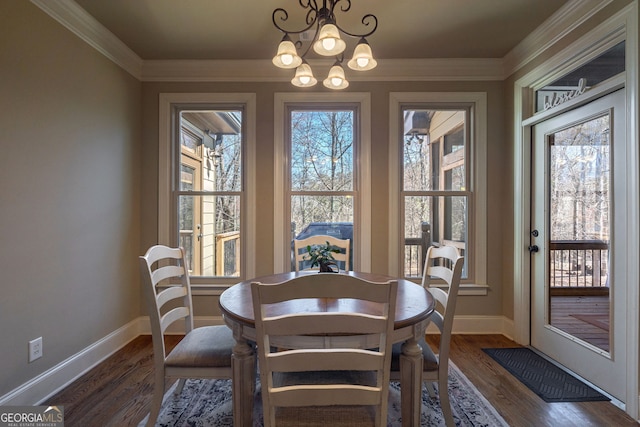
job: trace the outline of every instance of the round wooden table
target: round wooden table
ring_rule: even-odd
[[[432,295],[421,286],[410,281],[372,273],[348,272],[349,275],[376,282],[385,282],[389,280],[398,280],[393,342],[403,342],[403,353],[400,358],[402,413],[403,426],[420,426],[422,374],[422,351],[416,340],[423,337],[431,314],[435,307],[435,301]],[[250,286],[252,282],[271,283],[279,283],[303,274],[319,274],[315,272],[291,272],[260,277],[244,281],[230,287],[221,294],[219,302],[225,323],[232,329],[236,344],[232,355],[233,385],[233,406],[234,426],[252,426],[254,384],[256,380],[255,352],[248,341],[255,341],[255,320]],[[339,302],[316,300],[303,302],[309,307],[299,306],[299,310],[335,310],[348,311],[350,302],[346,299]]]

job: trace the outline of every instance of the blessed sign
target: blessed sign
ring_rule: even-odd
[[[545,96],[544,101],[544,110],[557,106],[574,98],[582,94],[586,91],[586,78],[581,78],[578,83],[578,86],[574,89],[564,92],[555,92],[550,96]]]

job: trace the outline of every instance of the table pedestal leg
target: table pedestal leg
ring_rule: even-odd
[[[409,338],[402,346],[402,354],[400,355],[401,387],[401,405],[402,423],[403,427],[411,426],[414,427],[420,426],[421,406],[422,372],[422,350],[415,338]]]
[[[256,369],[255,358],[253,349],[244,338],[236,337],[236,344],[234,347],[232,357],[233,409],[234,426],[247,427],[252,427],[253,405],[253,396],[255,391],[256,375]]]

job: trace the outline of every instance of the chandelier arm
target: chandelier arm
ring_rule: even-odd
[[[351,0],[330,0],[331,6],[330,11],[331,9],[331,13],[333,16],[335,6],[336,6],[340,3],[345,3],[345,5],[341,7],[340,11],[345,12],[350,11],[351,7]]]
[[[368,32],[362,34],[354,33],[345,30],[336,23],[333,24],[343,33],[349,36],[357,38],[364,38],[369,36],[373,34],[377,29],[378,24],[378,20],[376,16],[372,14],[368,14],[362,17],[362,24],[367,28],[371,23],[371,18],[373,21],[373,28]]]
[[[303,33],[312,28],[314,24],[318,21],[317,15],[317,11],[312,8],[308,12],[306,17],[306,21],[308,25],[304,28],[300,30],[288,30],[284,28],[278,24],[277,20],[284,22],[288,20],[289,16],[288,12],[282,8],[278,8],[274,10],[272,16],[272,20],[273,24],[277,29],[286,34],[299,34]],[[304,0],[300,0],[301,4]],[[280,15],[279,17],[276,15]]]
[[[307,13],[305,19],[306,24],[310,25],[307,29],[311,27],[313,24],[317,22],[318,18],[318,13],[317,9],[311,8]]]
[[[299,2],[300,6],[304,9],[310,8],[313,9],[318,10],[317,3],[316,5],[316,0],[299,0]]]

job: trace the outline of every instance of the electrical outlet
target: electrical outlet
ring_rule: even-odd
[[[29,362],[32,362],[42,357],[43,353],[43,344],[42,337],[35,338],[36,339],[29,341]]]

